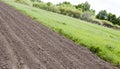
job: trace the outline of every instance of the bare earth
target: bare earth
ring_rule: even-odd
[[[22,14],[16,10],[9,6],[1,2],[0,3],[0,69],[119,69],[102,60],[95,55],[93,54],[87,49],[81,46],[76,45],[75,43],[68,39],[56,33],[44,26],[40,24],[28,17]]]

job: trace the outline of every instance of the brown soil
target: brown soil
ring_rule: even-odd
[[[40,24],[28,17],[22,14],[16,10],[9,6],[1,2],[0,3],[0,69],[119,69],[100,59],[100,58],[93,54],[87,49],[81,46],[76,45],[75,43],[68,39],[54,32],[41,24]]]

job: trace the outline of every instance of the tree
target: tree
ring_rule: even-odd
[[[113,20],[111,19],[113,14],[112,13],[108,13],[108,17],[107,15],[108,19],[106,20],[111,21]]]
[[[104,20],[107,20],[108,19],[107,15],[107,11],[105,10],[101,10],[96,16],[96,18]]]
[[[79,4],[75,7],[78,9],[81,8],[83,12],[85,11],[89,11],[90,9],[90,5],[87,1],[84,3]]]
[[[113,24],[117,24],[120,25],[120,17],[117,18],[115,14],[109,13],[108,14],[106,10],[101,10],[96,16],[96,18],[109,21],[113,23]]]
[[[120,15],[116,20],[116,24],[120,25]]]
[[[95,10],[91,9],[90,11],[91,15],[95,16]]]
[[[66,1],[61,4],[71,5],[71,3]]]
[[[84,11],[88,11],[90,8],[90,4],[86,1],[84,4]]]
[[[116,15],[113,14],[111,17],[111,20],[110,21],[115,24],[117,23],[116,20],[116,18],[117,20]]]
[[[62,3],[57,4],[57,6],[71,6],[73,5],[69,2],[65,1]]]
[[[117,19],[117,22],[119,26],[120,24],[120,15]]]
[[[43,2],[40,0],[30,0],[33,2]]]
[[[115,14],[110,13],[109,12],[107,17],[108,19],[107,20],[113,23],[114,24],[115,24],[119,21]]]
[[[50,2],[47,2],[48,7],[49,6],[53,6],[54,5]]]

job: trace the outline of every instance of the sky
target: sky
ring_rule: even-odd
[[[44,2],[51,2],[55,4],[65,1],[68,1],[75,5],[78,4],[83,3],[87,1],[88,1],[91,6],[91,9],[97,10],[96,11],[97,14],[100,10],[107,10],[107,11],[117,15],[118,16],[120,16],[120,0],[41,0]]]

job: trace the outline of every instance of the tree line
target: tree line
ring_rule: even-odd
[[[80,19],[84,19],[88,20],[88,18],[91,18],[89,17],[95,14],[95,10],[91,9],[90,8],[90,4],[87,2],[80,4],[76,5],[72,5],[71,3],[66,1],[62,3],[60,3],[56,5],[55,5],[50,2],[46,3],[39,1],[40,2],[35,2],[33,3],[33,7],[35,7],[50,11],[61,14],[66,15]],[[36,0],[31,0],[34,1]]]
[[[112,22],[113,24],[117,24],[120,25],[120,16],[118,17],[115,16],[117,15],[110,13],[109,13],[105,10],[101,10],[96,16],[96,18],[103,20],[106,20]]]
[[[65,15],[79,19],[81,19],[85,21],[86,21],[100,25],[101,25],[112,28],[120,28],[118,25],[120,25],[120,17],[116,17],[116,15],[111,13],[107,13],[107,11],[105,10],[101,10],[96,16],[95,14],[95,10],[91,9],[91,6],[87,1],[83,3],[77,5],[73,5],[69,2],[65,1],[62,3],[56,4],[56,5],[50,2],[48,2],[46,3],[40,0],[14,0],[17,2],[25,4],[31,6],[42,9],[53,12]]]

